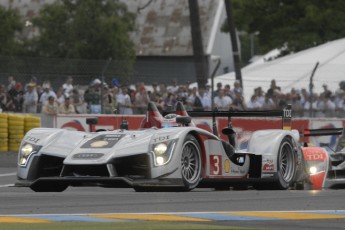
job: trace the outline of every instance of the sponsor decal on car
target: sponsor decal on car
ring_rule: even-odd
[[[121,138],[125,136],[124,134],[108,134],[104,135],[100,135],[88,141],[80,147],[83,148],[112,148]]]
[[[222,175],[222,156],[220,155],[210,155],[210,175]]]
[[[265,172],[270,172],[275,171],[275,167],[273,159],[265,159],[264,161],[263,159],[263,164],[262,171]]]
[[[230,163],[229,159],[226,159],[224,163],[224,169],[225,173],[229,173],[230,171]]]
[[[303,152],[304,156],[307,161],[325,161],[327,160],[325,151],[317,147],[309,147],[307,148],[303,148]]]

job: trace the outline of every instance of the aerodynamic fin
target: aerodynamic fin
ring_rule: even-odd
[[[154,127],[161,128],[161,122],[163,118],[161,114],[158,109],[154,103],[155,102],[149,102],[148,105],[146,116],[142,121],[140,127],[143,128],[149,128]]]
[[[176,105],[176,114],[182,116],[189,116],[183,104],[181,103],[183,102],[178,101]]]
[[[178,101],[176,105],[176,109],[175,113],[178,115],[182,116],[186,116],[190,117],[184,106],[182,102]],[[194,125],[193,121],[188,125],[191,126],[195,126],[195,123]]]
[[[283,109],[282,120],[282,125],[284,130],[291,130],[292,124],[292,108],[291,104],[289,104]]]

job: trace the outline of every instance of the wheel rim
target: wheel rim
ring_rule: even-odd
[[[289,182],[290,182],[293,177],[294,168],[293,155],[293,149],[291,145],[292,144],[285,142],[281,147],[279,162],[280,172],[284,181]]]
[[[199,180],[200,170],[200,159],[197,146],[192,142],[186,142],[184,145],[181,159],[181,163],[182,171],[181,169],[182,176],[185,180],[187,183],[192,184],[198,181]]]

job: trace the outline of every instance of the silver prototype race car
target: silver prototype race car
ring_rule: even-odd
[[[91,132],[84,132],[50,128],[36,128],[29,131],[23,139],[19,151],[18,159],[17,186],[29,187],[35,192],[60,192],[71,186],[131,187],[138,191],[157,191],[161,190],[188,191],[198,187],[209,187],[219,189],[230,188],[242,188],[249,185],[255,188],[280,189],[287,189],[299,184],[310,183],[302,148],[299,143],[300,135],[297,130],[275,129],[254,131],[245,150],[236,149],[235,133],[231,125],[231,117],[238,116],[277,116],[282,117],[282,123],[285,128],[287,122],[291,122],[291,106],[281,111],[255,111],[235,112],[231,111],[221,112],[195,112],[189,114],[200,117],[207,116],[214,118],[224,116],[229,117],[229,126],[221,130],[228,138],[227,142],[218,137],[216,128],[213,133],[196,127],[182,104],[178,103],[174,114],[161,115],[153,103],[149,103],[147,116],[143,119],[140,130],[127,130],[125,124],[119,130]]]

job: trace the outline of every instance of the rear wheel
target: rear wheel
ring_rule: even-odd
[[[254,185],[255,189],[278,189],[285,190],[289,188],[294,182],[296,173],[295,154],[295,146],[292,141],[290,137],[285,137],[282,141],[279,148],[278,152],[277,165],[277,181],[273,183],[268,183],[258,184]]]
[[[190,190],[194,189],[198,185],[201,178],[202,165],[201,164],[201,153],[199,144],[195,137],[191,135],[187,135],[182,148],[181,159],[181,174],[183,182],[185,186],[185,189],[189,191]]]
[[[276,184],[277,188],[282,189],[288,189],[290,186],[294,181],[293,181],[295,177],[296,171],[295,159],[294,146],[290,138],[286,137],[285,137],[281,143],[280,148],[279,146],[278,161],[278,167],[277,171],[278,177],[278,181]]]

